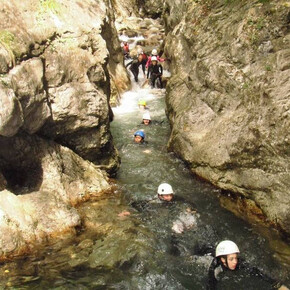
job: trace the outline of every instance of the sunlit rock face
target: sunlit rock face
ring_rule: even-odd
[[[95,165],[81,158],[71,150],[52,141],[48,141],[33,135],[23,133],[13,137],[0,137],[0,163],[1,167],[0,184],[0,226],[1,237],[0,242],[0,260],[18,255],[26,254],[36,246],[66,233],[73,233],[75,227],[80,225],[81,219],[74,206],[91,198],[102,194],[111,189],[106,174]]]
[[[0,54],[2,72],[1,83],[4,88],[2,104],[6,111],[0,126],[0,134],[4,136],[14,135],[20,129],[32,134],[36,133],[70,148],[82,157],[95,163],[105,165],[109,171],[114,171],[119,163],[109,130],[109,122],[112,115],[109,105],[109,99],[112,91],[116,96],[121,93],[130,85],[128,75],[123,65],[123,58],[114,23],[114,16],[107,1],[102,1],[98,4],[94,1],[86,1],[82,3],[75,1],[25,1],[20,4],[15,1],[2,1],[1,5],[0,38],[1,47]],[[6,110],[4,98],[8,93],[11,98],[9,105]],[[111,41],[106,43],[108,36]]]
[[[111,189],[106,174],[101,169],[113,173],[118,168],[119,158],[110,133],[110,122],[113,116],[109,103],[111,96],[116,98],[131,85],[128,74],[123,64],[123,57],[114,22],[115,21],[109,1],[69,1],[40,1],[36,0],[12,1],[0,0],[0,167],[0,236],[0,258],[11,257],[29,251],[27,244],[35,242],[37,244],[58,233],[69,231],[80,224],[80,218],[74,206],[81,202]],[[10,237],[16,237],[8,241],[8,232]]]
[[[237,197],[254,201],[257,210],[266,216],[267,219],[290,235],[290,198],[289,191],[290,181],[289,168],[290,138],[289,134],[290,80],[290,36],[289,32],[290,12],[289,4],[282,1],[181,1],[165,0],[164,18],[167,33],[165,50],[171,61],[172,76],[167,87],[167,104],[172,130],[169,147],[188,163],[193,172],[223,189],[235,192]]]

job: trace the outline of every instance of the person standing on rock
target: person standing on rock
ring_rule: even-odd
[[[126,67],[129,67],[129,69],[132,73],[134,77],[135,82],[139,83],[138,82],[139,68],[141,64],[143,73],[144,77],[145,75],[145,61],[143,59],[143,55],[141,54],[139,54],[137,58],[127,64]]]
[[[142,70],[144,74],[144,78],[145,76],[145,72],[146,66],[148,59],[148,57],[141,47],[139,47],[137,51],[137,56],[139,60],[140,58],[140,54],[142,57],[142,62],[141,60]]]
[[[123,53],[125,58],[129,58],[129,53],[130,49],[129,51],[129,46],[128,42],[124,42],[123,45]]]
[[[156,57],[159,62],[163,62],[167,59],[163,58],[161,58],[158,54],[157,49],[153,49],[151,53],[151,56],[149,56],[146,64],[146,68],[149,68],[150,64],[151,66],[152,61],[152,57]]]
[[[207,290],[214,290],[219,289],[217,284],[220,284],[224,281],[230,281],[234,278],[233,274],[242,273],[241,277],[244,277],[248,274],[252,276],[258,277],[262,279],[270,285],[271,289],[290,290],[285,286],[278,281],[264,274],[256,267],[252,267],[244,261],[239,259],[239,255],[240,251],[237,245],[232,241],[228,240],[224,240],[217,245],[215,253],[215,257],[212,262],[209,269],[208,275],[208,279]],[[240,279],[238,283],[241,283]]]
[[[156,56],[153,56],[151,59],[152,62],[148,69],[147,75],[147,79],[151,78],[150,79],[150,83],[152,89],[153,87],[154,89],[156,81],[160,82],[159,83],[160,88],[163,88],[162,81],[163,70],[162,66],[158,63],[158,60]]]

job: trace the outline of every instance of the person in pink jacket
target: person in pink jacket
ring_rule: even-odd
[[[165,60],[165,58],[163,58],[159,57],[158,53],[156,49],[153,49],[151,53],[151,56],[149,56],[146,64],[146,68],[148,68],[151,64],[151,60],[152,56],[155,56],[157,58],[158,62],[164,62]]]

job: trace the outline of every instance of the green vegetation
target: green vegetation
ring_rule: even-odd
[[[60,10],[60,4],[56,1],[58,0],[40,0],[40,3],[42,12],[46,12],[51,11],[55,13],[56,14],[58,14]]]
[[[14,34],[11,33],[11,32],[3,30],[4,31],[0,31],[0,43],[6,47],[11,47],[12,43],[14,42],[15,38]]]
[[[230,4],[236,1],[237,0],[225,0],[226,5],[227,4]]]
[[[259,30],[263,29],[264,25],[265,27],[265,22],[264,18],[259,18],[258,20],[257,18],[256,28]]]
[[[242,89],[245,89],[243,90],[249,89],[250,84],[247,82],[246,82],[242,85]]]
[[[46,22],[47,18],[51,18],[52,14],[59,16],[61,13],[61,6],[58,0],[39,0],[39,4],[37,13],[36,14],[36,18],[38,22],[38,24],[42,26],[43,24],[46,29]]]
[[[237,2],[237,3],[240,1],[236,0],[224,0],[225,4],[231,4]],[[271,1],[269,0],[258,0],[258,3],[262,3],[263,4],[268,3]]]
[[[253,46],[257,46],[259,43],[260,38],[259,37],[258,33],[254,31],[250,36],[250,42]]]
[[[254,28],[258,30],[262,30],[265,26],[265,19],[262,17],[259,18],[254,20],[253,19],[249,19],[247,23],[248,23],[248,25],[253,27]]]
[[[13,50],[13,47],[15,47],[15,42],[16,38],[13,33],[10,32],[5,30],[0,31],[0,44],[5,48],[9,55],[13,65],[15,64],[15,58]]]
[[[7,79],[7,74],[0,74],[0,82],[4,88],[5,87],[8,88],[9,87],[9,83]]]

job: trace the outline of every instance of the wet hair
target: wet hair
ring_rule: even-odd
[[[224,255],[220,256],[216,257],[216,258],[218,262],[218,264],[222,265],[223,267],[224,265],[224,263],[222,261],[222,257],[225,261],[227,262],[225,262],[227,267],[228,267],[227,256],[228,255]]]

